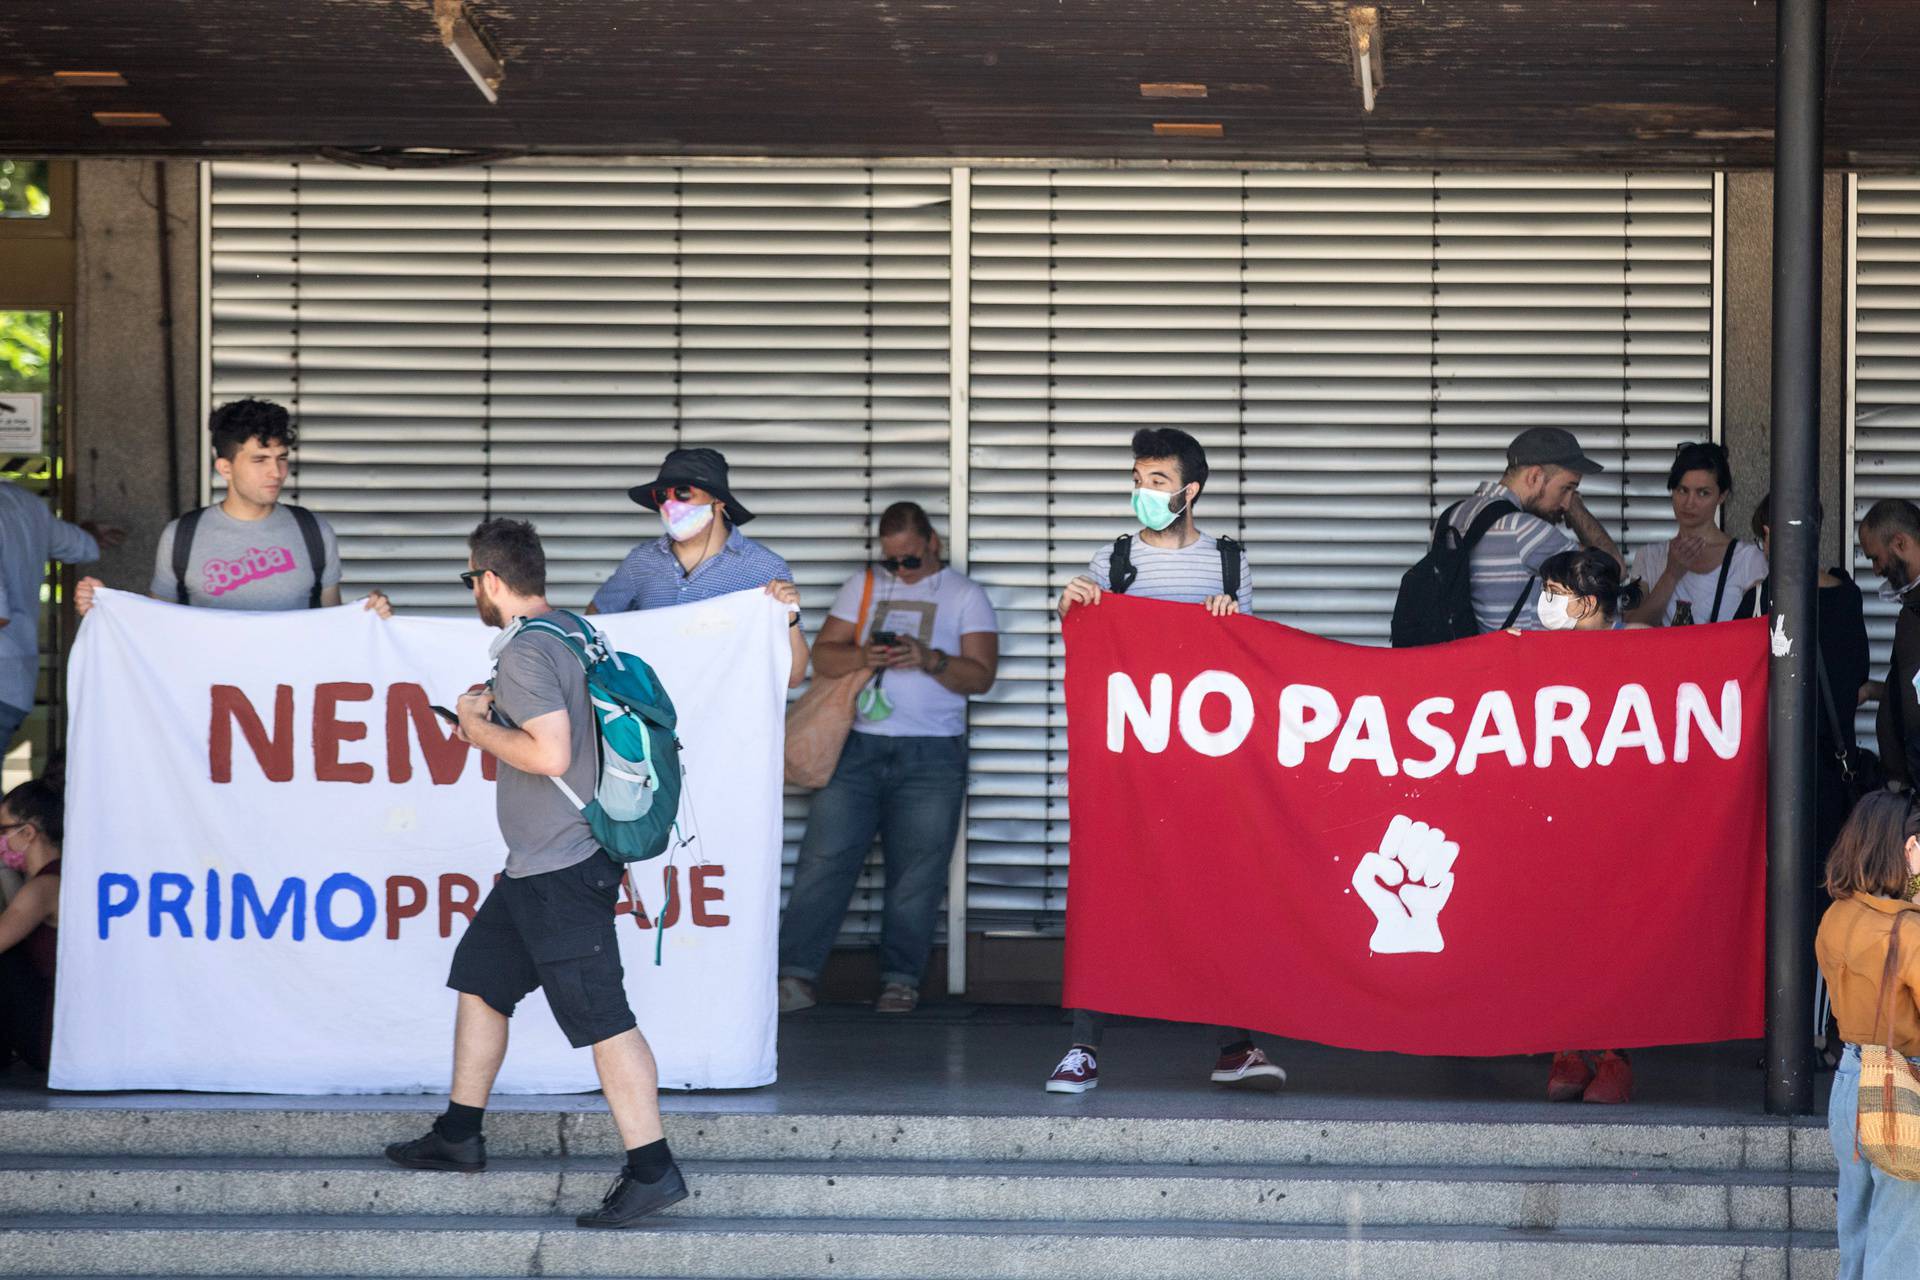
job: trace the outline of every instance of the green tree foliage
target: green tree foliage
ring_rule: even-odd
[[[52,313],[45,311],[0,311],[0,391],[48,391],[51,373],[52,354]]]
[[[48,192],[47,162],[0,158],[0,217],[47,217],[50,211],[50,198]]]

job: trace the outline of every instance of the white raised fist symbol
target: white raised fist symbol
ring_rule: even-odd
[[[1374,953],[1389,954],[1442,951],[1445,945],[1436,920],[1454,888],[1452,868],[1460,850],[1457,843],[1447,841],[1442,831],[1402,815],[1393,817],[1376,850],[1363,855],[1352,877],[1353,887],[1378,920],[1369,945]]]

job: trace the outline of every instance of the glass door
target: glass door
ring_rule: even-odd
[[[47,504],[55,515],[64,516],[70,505],[65,439],[62,353],[64,312],[56,309],[0,310],[0,482],[19,486]],[[8,596],[8,611],[15,621],[0,633],[0,659],[9,661],[29,656],[29,635],[12,636],[15,627],[29,627],[36,671],[30,715],[12,744],[0,744],[0,784],[7,788],[41,773],[49,756],[63,747],[64,662],[73,616],[65,606],[71,577],[50,564],[24,582],[0,581]]]

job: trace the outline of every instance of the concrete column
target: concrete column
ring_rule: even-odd
[[[72,427],[76,511],[83,517],[122,525],[129,539],[92,570],[110,585],[143,592],[149,583],[158,536],[169,519],[197,502],[201,432],[199,405],[199,167],[194,163],[87,159],[78,163],[76,304],[69,356],[74,373]],[[170,259],[171,344],[162,304],[162,259]],[[162,243],[159,189],[164,172],[170,243]],[[168,415],[167,365],[173,368],[172,419]]]
[[[1725,437],[1735,474],[1736,490],[1727,507],[1727,528],[1738,536],[1748,536],[1749,516],[1768,487],[1771,464],[1772,264],[1773,180],[1771,172],[1746,172],[1727,175],[1724,263],[1723,382]],[[1825,180],[1819,497],[1827,516],[1820,539],[1821,566],[1844,565],[1848,517],[1845,504],[1846,252],[1845,174],[1829,174]]]

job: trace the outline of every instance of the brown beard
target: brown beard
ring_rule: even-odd
[[[487,626],[496,629],[504,627],[504,616],[502,610],[488,595],[483,585],[476,594],[476,606],[480,620]]]

